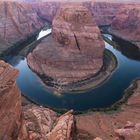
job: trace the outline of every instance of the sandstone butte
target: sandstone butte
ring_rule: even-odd
[[[109,113],[101,112],[97,112],[81,115],[76,116],[72,115],[72,110],[60,116],[55,112],[47,108],[42,107],[29,103],[22,105],[21,104],[23,101],[21,97],[21,93],[18,88],[15,81],[17,74],[18,76],[18,71],[3,61],[0,61],[0,113],[0,139],[3,140],[75,140],[73,139],[82,140],[139,140],[140,138],[140,80],[136,81],[137,86],[131,91],[133,94],[126,103],[120,108],[122,109],[115,112]]]
[[[34,34],[38,31],[39,31],[42,26],[43,28],[44,23],[38,16],[37,14],[31,5],[26,3],[13,2],[7,1],[0,1],[0,39],[0,53],[5,51],[18,43],[19,43],[25,40],[30,36]]]
[[[96,74],[101,68],[103,64],[103,59],[104,43],[99,29],[96,24],[94,19],[93,19],[91,14],[88,9],[83,6],[78,4],[79,5],[66,5],[61,7],[54,19],[52,26],[53,30],[52,32],[52,36],[44,39],[27,57],[29,66],[35,71],[41,75],[45,75],[52,78],[55,82],[61,85],[70,83],[85,79]]]
[[[119,12],[113,20],[111,25],[110,32],[115,35],[121,38],[131,42],[135,44],[139,47],[140,47],[140,42],[139,44],[140,38],[140,5],[134,4],[136,5],[128,5],[121,8]]]

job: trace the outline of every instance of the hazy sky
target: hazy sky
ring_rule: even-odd
[[[37,2],[41,1],[42,2],[51,1],[55,1],[68,2],[75,2],[86,1],[90,1],[103,2],[101,1],[110,2],[115,2],[113,3],[122,2],[133,2],[131,3],[139,2],[140,4],[140,0],[0,0],[1,1],[20,1],[33,2]]]

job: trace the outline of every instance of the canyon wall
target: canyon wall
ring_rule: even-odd
[[[135,5],[130,5],[124,6],[124,7],[120,9],[120,11],[116,17],[114,19],[111,25],[111,27],[110,32],[115,35],[123,39],[133,42],[139,42],[140,40],[140,5],[139,5],[133,4]],[[138,46],[140,46],[139,44]]]
[[[89,2],[83,2],[83,6],[84,4],[92,13],[92,14],[94,17],[98,26],[109,25],[113,22],[112,21],[116,15],[119,11],[121,6],[123,6],[123,3],[116,3],[106,2],[108,1],[104,2],[93,1]]]
[[[17,43],[21,42],[38,31],[39,31],[40,28],[43,27],[44,23],[38,16],[37,14],[31,5],[26,3],[22,3],[5,1],[1,1],[0,4],[0,33],[1,31],[0,38],[0,53],[1,53]]]
[[[51,23],[52,23],[52,21],[54,17],[55,16],[57,11],[59,8],[61,4],[60,2],[38,2],[36,3],[31,3],[38,16],[42,19]]]

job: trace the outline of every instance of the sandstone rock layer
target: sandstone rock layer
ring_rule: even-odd
[[[114,19],[111,26],[110,32],[115,35],[121,38],[132,42],[136,42],[136,43],[140,41],[140,6],[135,4],[133,5],[129,5],[122,7],[117,15]],[[140,46],[139,44],[138,46]]]
[[[0,48],[0,53],[8,49],[17,43],[21,42],[26,39],[30,36],[34,34],[36,32],[42,27],[44,23],[39,17],[36,12],[31,5],[26,3],[22,3],[6,1],[1,1],[0,4],[0,33],[1,31],[0,38],[0,43],[1,41]]]
[[[21,97],[20,92],[16,84],[16,81],[15,81],[18,74],[18,72],[17,70],[13,68],[8,64],[3,61],[0,61],[0,139],[3,140],[15,140],[17,135],[18,135],[20,124],[21,126]]]
[[[103,64],[103,59],[104,43],[100,33],[99,29],[96,25],[95,21],[92,17],[91,13],[86,8],[81,5],[65,5],[59,10],[53,21],[53,31],[51,36],[43,40],[33,51],[33,52],[28,55],[28,63],[31,68],[35,71],[42,75],[45,75],[52,78],[56,83],[61,84],[66,84],[87,78],[96,74],[101,68]]]

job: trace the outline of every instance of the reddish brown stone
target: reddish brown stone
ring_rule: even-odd
[[[65,84],[76,81],[84,79],[90,76],[95,74],[99,71],[102,66],[103,62],[104,43],[100,33],[99,29],[96,25],[95,21],[92,17],[91,13],[86,8],[81,5],[64,5],[58,12],[53,22],[53,32],[51,36],[43,40],[33,51],[33,52],[28,55],[28,63],[31,68],[40,74],[45,74],[45,75],[53,78],[55,82],[61,84]]]
[[[15,140],[17,135],[19,131],[19,128],[21,124],[21,97],[20,92],[16,84],[16,81],[15,81],[18,74],[18,71],[12,67],[8,64],[3,61],[0,61],[0,139],[3,140]]]
[[[30,36],[32,35],[36,32],[43,26],[44,22],[40,19],[31,5],[26,3],[22,3],[6,1],[1,1],[0,4],[0,34],[0,53],[6,50],[17,43],[21,42],[26,39]]]

